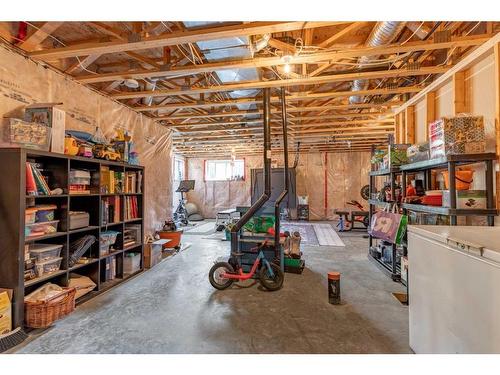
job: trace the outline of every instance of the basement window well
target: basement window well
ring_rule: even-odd
[[[205,181],[243,181],[245,178],[245,162],[242,158],[241,160],[205,160]]]

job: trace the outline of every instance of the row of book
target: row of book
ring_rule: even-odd
[[[129,220],[133,219],[140,218],[140,214],[136,196],[126,196],[125,199],[124,216],[124,220]]]
[[[46,179],[42,174],[39,168],[37,163],[26,162],[26,194],[31,196],[46,195],[50,195],[51,190],[47,183]]]
[[[142,177],[143,179],[142,171],[139,171],[135,172],[125,172],[124,189],[124,193],[142,193]]]
[[[120,196],[109,196],[111,197],[106,197],[101,200],[101,225],[106,225],[114,223],[117,223],[121,221],[121,213]]]
[[[100,171],[101,181],[100,185],[102,194],[118,194],[123,192],[124,172],[115,171],[106,166],[102,166]]]

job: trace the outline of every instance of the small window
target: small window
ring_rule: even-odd
[[[240,181],[244,180],[245,174],[245,165],[244,160],[206,160],[205,165],[205,181],[227,181],[231,180],[236,181]]]

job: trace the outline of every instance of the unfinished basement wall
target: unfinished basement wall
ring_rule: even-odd
[[[367,207],[367,203],[360,196],[361,186],[368,184],[368,172],[370,168],[370,152],[352,152],[350,153],[313,153],[301,154],[296,172],[297,176],[297,194],[309,196],[310,214],[311,220],[329,220],[335,218],[334,209],[346,207],[346,201],[357,200]],[[262,167],[262,156],[257,155],[245,157],[245,169],[246,177],[245,181],[204,181],[204,171],[205,159],[199,158],[187,158],[187,178],[196,180],[194,191],[188,193],[187,197],[189,201],[196,204],[205,218],[214,218],[218,211],[231,208],[250,205],[251,199],[251,169]],[[283,167],[282,158],[273,159],[273,167]]]
[[[486,136],[486,152],[495,152],[496,148],[495,111],[495,102],[496,98],[495,87],[495,57],[493,51],[490,51],[472,64],[465,71],[465,106],[470,114],[483,116]],[[436,95],[435,100],[435,119],[446,116],[454,116],[454,92],[453,81],[450,77],[440,86],[435,91]],[[426,98],[422,98],[414,104],[415,108],[415,122],[416,142],[424,142],[429,140],[423,136],[426,125],[428,126],[426,119],[427,109]],[[475,174],[471,189],[485,190],[485,169],[484,164],[480,163],[475,166]],[[485,218],[474,218],[474,220],[469,220],[469,223],[476,224],[484,224]],[[496,225],[500,225],[500,220],[495,220]],[[494,178],[495,191],[497,182]]]
[[[96,92],[53,70],[36,63],[4,46],[0,46],[0,92],[2,96],[0,103],[0,116],[22,118],[25,106],[34,103],[62,103],[61,107],[66,111],[66,129],[80,130],[92,133],[98,125],[109,139],[113,136],[116,128],[120,127],[128,130],[140,155],[140,163],[145,166],[145,230],[147,234],[160,226],[163,220],[171,214],[172,191],[171,176],[171,157],[172,143],[170,131],[158,125],[148,118]]]

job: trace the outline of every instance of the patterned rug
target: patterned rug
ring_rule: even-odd
[[[296,231],[300,233],[301,237],[301,242],[307,245],[312,246],[319,246],[319,242],[312,224],[306,223],[281,223],[281,232],[288,231],[292,233]]]

